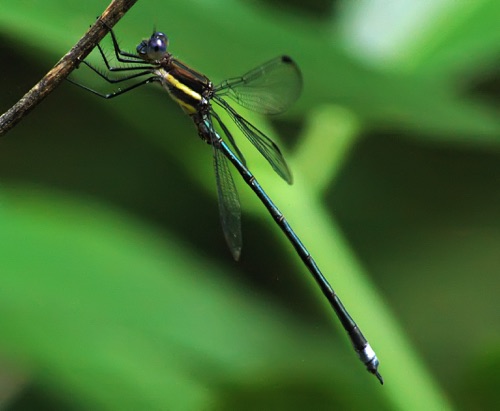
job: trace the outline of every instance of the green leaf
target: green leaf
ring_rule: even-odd
[[[446,398],[389,309],[368,278],[360,261],[324,200],[325,191],[336,181],[363,140],[357,137],[378,128],[440,145],[496,148],[499,140],[500,120],[493,108],[458,94],[458,88],[444,76],[470,66],[481,53],[461,38],[462,29],[480,27],[484,13],[478,13],[452,35],[441,39],[437,29],[431,40],[414,45],[414,55],[421,70],[395,70],[394,66],[373,67],[350,53],[328,23],[276,8],[262,8],[242,2],[139,2],[115,28],[124,49],[130,50],[155,27],[170,35],[172,53],[217,81],[239,74],[280,53],[292,54],[302,68],[305,81],[304,94],[290,116],[310,126],[296,147],[285,148],[298,183],[286,188],[255,155],[255,149],[240,143],[250,166],[312,252],[381,357],[381,371],[389,385],[376,392],[346,344],[332,348],[332,340],[302,323],[279,314],[248,291],[243,292],[226,278],[240,274],[224,252],[222,261],[207,261],[200,248],[183,236],[209,237],[214,251],[225,246],[216,233],[195,224],[206,217],[217,224],[210,149],[199,143],[189,119],[160,92],[139,90],[116,101],[101,101],[66,83],[11,133],[2,148],[2,180],[20,180],[67,190],[65,195],[53,197],[42,191],[16,204],[13,200],[26,194],[3,193],[14,206],[4,210],[1,237],[8,245],[3,261],[6,274],[1,317],[4,349],[23,363],[36,384],[47,386],[86,409],[235,409],[234,404],[263,409],[275,398],[296,398],[303,387],[305,401],[275,405],[272,409],[344,408],[448,409]],[[107,5],[101,1],[74,2],[63,7],[61,1],[0,2],[0,29],[9,50],[19,55],[1,69],[10,71],[2,97],[21,96],[25,90],[17,79],[38,79],[23,74],[28,67],[44,73],[74,43]],[[293,278],[294,270],[304,278],[293,301],[295,313],[307,310],[309,296],[319,300],[319,292],[306,290],[310,281],[288,244],[276,248],[277,230],[258,202],[242,184],[241,191],[245,212],[267,219],[244,219],[246,261],[249,277],[271,272],[274,279]],[[138,215],[141,224],[125,214],[101,210],[102,204],[117,204]],[[82,68],[72,77],[94,86],[107,88]],[[89,158],[86,162],[52,140],[52,132]],[[334,320],[325,303],[318,301],[313,321],[327,312],[327,329]],[[479,71],[490,64],[487,58],[497,50],[492,33]],[[174,215],[181,230],[161,225],[159,215]],[[272,127],[260,118],[248,117],[276,140]],[[46,157],[53,160],[43,171],[29,163]],[[448,44],[460,49],[460,58],[446,58]],[[78,191],[98,198],[99,206],[79,198]],[[261,241],[265,250],[260,254],[248,251]],[[261,220],[270,229],[254,233]],[[158,231],[150,229],[151,222],[158,222]],[[477,28],[474,45],[483,33]],[[423,53],[426,44],[438,45]],[[361,386],[366,395],[362,400],[358,394]],[[329,112],[332,103],[342,108]],[[163,214],[154,207],[161,201]],[[373,204],[365,203],[368,216]],[[283,390],[272,391],[273,382]],[[95,53],[90,61],[100,62]]]
[[[346,106],[371,126],[384,127],[391,123],[401,130],[411,129],[430,135],[439,142],[460,142],[465,138],[469,144],[499,144],[500,122],[497,114],[484,105],[459,98],[446,84],[439,84],[432,80],[397,72],[374,69],[351,57],[340,44],[340,39],[330,37],[318,30],[322,26],[307,19],[269,9],[262,15],[257,9],[243,3],[222,1],[208,3],[186,2],[139,3],[116,28],[124,48],[133,50],[139,39],[148,35],[152,25],[165,28],[171,39],[171,49],[178,57],[211,76],[216,81],[237,75],[280,53],[290,54],[297,60],[303,71],[305,80],[304,94],[298,107],[304,109],[320,104],[333,103]],[[69,8],[62,8],[57,1],[46,1],[42,7],[32,6],[28,8],[21,2],[9,3],[0,17],[0,22],[18,42],[26,42],[31,48],[44,50],[54,56],[59,56],[77,40],[103,7],[102,2],[73,3]],[[471,16],[481,22],[483,14],[479,13]],[[471,64],[475,61],[473,53],[467,61]],[[227,33],[231,33],[231,42],[227,42]],[[493,54],[496,49],[490,48],[489,55]],[[436,59],[436,53],[428,58]],[[463,59],[456,63],[465,64]]]
[[[117,213],[91,202],[75,201],[60,195],[49,195],[39,190],[4,188],[1,193],[0,220],[0,270],[2,274],[0,293],[0,325],[2,332],[0,343],[3,353],[23,366],[24,372],[68,402],[85,409],[174,409],[187,410],[208,409],[225,403],[217,387],[271,373],[285,381],[288,373],[300,372],[329,380],[331,376],[331,346],[317,332],[276,313],[272,306],[241,290],[221,275],[221,268],[202,258],[188,253],[163,234],[136,222],[129,216]],[[293,357],[301,358],[305,347],[311,372]]]

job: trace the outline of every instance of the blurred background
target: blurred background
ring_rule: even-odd
[[[114,27],[122,47],[130,51],[155,28],[169,34],[171,53],[217,82],[241,74],[278,55],[290,54],[303,70],[304,92],[295,106],[283,116],[267,119],[242,110],[242,114],[280,144],[294,174],[294,185],[288,187],[240,135],[236,137],[250,168],[300,236],[378,354],[384,387],[363,369],[335,317],[307,272],[264,208],[234,172],[242,203],[244,247],[240,263],[231,259],[219,223],[211,149],[199,139],[190,119],[154,84],[106,102],[66,82],[0,141],[0,408],[8,410],[217,410],[446,409],[477,410],[494,409],[500,402],[500,330],[498,301],[500,250],[500,5],[496,0],[230,1],[141,1]],[[83,34],[107,5],[107,1],[0,0],[0,113],[7,110],[46,73]],[[112,89],[84,67],[73,73],[72,79],[108,93]],[[101,64],[95,51],[88,61]]]

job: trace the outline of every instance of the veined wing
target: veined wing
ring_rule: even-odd
[[[217,104],[224,108],[243,133],[266,159],[272,167],[287,183],[292,184],[293,178],[290,170],[279,148],[271,139],[236,112],[226,101],[215,95],[213,99]]]
[[[217,141],[219,138],[213,126],[210,114],[205,121],[205,127],[201,130],[206,130],[210,135],[208,137],[212,143],[213,150],[214,166],[221,224],[226,241],[235,261],[239,260],[242,248],[241,215],[241,207],[238,194],[225,156],[218,147]]]
[[[215,111],[211,109],[210,114],[210,116],[216,119],[216,120],[220,127],[223,131],[225,135],[228,139],[233,149],[238,157],[242,163],[246,166],[246,160],[236,143],[231,133]]]
[[[235,260],[238,261],[240,257],[242,248],[241,215],[241,208],[239,198],[226,158],[220,150],[214,146],[214,164],[221,222],[226,241]]]
[[[297,99],[301,93],[302,85],[302,75],[296,63],[289,56],[281,56],[270,61],[254,69],[240,77],[229,79],[224,81],[215,88],[215,95],[228,97],[242,106],[261,114],[277,114],[286,111]]]

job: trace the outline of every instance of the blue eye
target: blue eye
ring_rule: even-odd
[[[154,32],[149,40],[145,40],[140,43],[137,48],[138,54],[144,58],[151,61],[159,61],[167,54],[168,40],[167,36],[163,33],[159,32]]]

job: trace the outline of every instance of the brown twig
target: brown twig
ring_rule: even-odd
[[[3,135],[13,127],[61,83],[78,65],[92,50],[102,39],[107,33],[138,0],[113,0],[103,13],[78,42],[43,78],[12,107],[0,117],[0,136]]]

